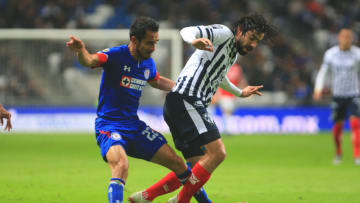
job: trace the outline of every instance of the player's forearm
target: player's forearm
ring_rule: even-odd
[[[242,95],[242,90],[240,89],[232,83],[230,81],[226,76],[220,85],[221,88],[238,97],[241,97]]]
[[[326,74],[328,69],[327,65],[325,65],[323,64],[320,69],[317,75],[315,82],[315,86],[314,91],[317,92],[321,92],[323,88],[325,81]]]
[[[192,44],[193,40],[197,39],[198,34],[199,30],[196,27],[192,26],[190,27],[186,27],[181,30],[180,33],[181,36],[184,41],[190,44]]]
[[[95,54],[91,54],[85,49],[81,49],[83,50],[77,53],[79,63],[84,66],[89,67],[93,67],[97,65],[98,61],[98,56]]]
[[[171,91],[173,87],[174,87],[176,83],[172,80],[164,77],[162,76],[160,76],[158,80],[152,83],[151,84],[152,87],[165,91]]]

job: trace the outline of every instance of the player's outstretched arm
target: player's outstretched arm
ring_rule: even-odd
[[[99,59],[97,54],[90,54],[87,50],[83,41],[76,37],[71,35],[70,38],[70,39],[66,44],[66,46],[70,48],[70,50],[71,50],[77,54],[80,64],[87,67],[95,67],[98,63]]]
[[[162,76],[158,76],[160,77],[156,80],[149,82],[150,85],[155,88],[166,91],[171,91],[171,89],[175,86],[175,82],[172,80],[168,78]]]
[[[259,85],[261,86],[248,86],[243,89],[242,88],[242,92],[241,97],[248,97],[254,94],[259,95],[257,96],[261,96],[262,94],[259,90],[263,88],[263,85]]]
[[[4,118],[7,119],[7,122],[4,130],[10,131],[12,129],[11,118],[11,113],[9,112],[0,104],[0,124],[3,125],[4,123]]]

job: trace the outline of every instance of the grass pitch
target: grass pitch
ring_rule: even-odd
[[[227,150],[227,158],[214,173],[205,188],[213,201],[219,203],[236,203],[240,201],[246,201],[250,203],[294,203],[298,202],[315,203],[360,203],[360,167],[353,164],[350,138],[349,134],[343,137],[344,159],[342,164],[338,166],[332,165],[333,151],[333,145],[332,138],[327,133],[316,136],[284,136],[270,135],[240,136],[223,137]],[[110,176],[109,168],[102,160],[93,134],[0,134],[0,203],[15,203],[19,202],[34,203],[59,203],[103,203],[107,202],[107,187]],[[129,176],[125,190],[125,200],[133,192],[146,188],[166,174],[168,170],[154,164],[130,158]],[[174,193],[158,198],[154,202],[164,203],[167,199],[176,194]],[[170,143],[171,138],[167,137]]]

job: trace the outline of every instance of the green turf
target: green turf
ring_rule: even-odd
[[[251,203],[294,203],[298,202],[315,203],[360,203],[360,166],[353,166],[350,138],[347,134],[343,138],[344,154],[344,162],[339,166],[333,166],[331,162],[333,153],[333,145],[331,137],[327,134],[316,136],[279,136],[275,135],[265,136],[264,135],[223,137],[227,150],[227,158],[214,173],[206,186],[206,190],[213,201],[219,203],[235,203],[241,201],[247,201]],[[107,196],[106,191],[110,173],[108,167],[101,159],[93,134],[59,134],[51,135],[39,134],[0,134],[0,203],[24,202],[29,203],[54,203],[58,202],[75,203],[107,203]],[[153,183],[169,171],[156,165],[140,160],[130,159],[129,177],[125,191],[125,198],[133,192],[143,189]],[[159,198],[154,202],[163,203],[175,193]]]

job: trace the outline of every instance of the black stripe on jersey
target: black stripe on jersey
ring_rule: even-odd
[[[199,29],[200,33],[200,38],[203,38],[203,34],[201,29],[198,25],[197,28]]]
[[[211,28],[209,29],[211,33],[211,40],[213,43],[214,39],[213,34],[213,29]]]
[[[181,80],[181,81],[178,87],[176,87],[178,88],[173,91],[178,92],[180,90],[184,83],[187,77],[188,76],[184,76]]]
[[[229,55],[232,60],[233,57],[234,59],[237,53],[237,51],[235,47],[235,42],[231,45],[230,49],[232,50],[230,54]]]
[[[219,71],[217,73],[213,80],[214,81],[218,79],[223,71],[227,68],[226,67],[224,64]],[[208,88],[205,94],[206,95],[208,95],[211,90],[211,88]],[[213,91],[216,91],[212,93],[214,93],[217,91],[215,90]],[[211,101],[211,98],[210,99]]]
[[[194,91],[197,93],[199,87],[203,78],[206,73],[206,69],[208,68],[211,63],[211,61],[206,61],[202,70],[198,78],[197,79],[196,83],[194,87]]]
[[[207,69],[215,58],[216,58],[220,51],[225,45],[228,41],[230,39],[228,39],[220,45],[219,46],[216,50],[213,57],[209,62],[209,60],[205,62],[204,67],[202,70],[202,71],[199,76],[196,82],[194,90],[197,91],[198,91],[199,88],[202,80],[204,76],[207,71]]]
[[[200,60],[200,62],[197,68],[196,69],[196,70],[193,75],[190,79],[188,83],[186,89],[185,87],[185,91],[189,91],[193,80],[196,75],[196,74],[198,71],[199,69],[200,71],[199,67],[201,66],[203,59],[202,57]]]
[[[214,65],[211,71],[209,72],[208,77],[209,78],[206,78],[204,85],[201,90],[201,92],[204,92],[207,85],[208,83],[211,87],[211,84],[209,84],[210,80],[210,78],[214,73],[217,69],[218,65],[219,67],[220,65],[223,61],[225,59],[225,55],[223,54],[220,58]],[[219,70],[221,71],[218,71],[217,75],[219,75],[225,66],[224,64],[223,67]],[[207,92],[203,95],[207,95],[208,93],[208,90]],[[216,78],[212,79],[215,80],[215,79]],[[209,90],[211,88],[207,89]]]
[[[209,29],[207,28],[205,29],[209,40],[212,41],[212,40]]]

